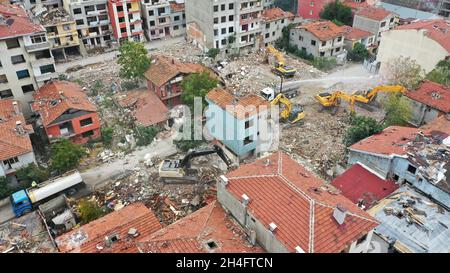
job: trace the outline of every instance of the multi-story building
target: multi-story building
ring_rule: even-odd
[[[370,32],[375,34],[376,41],[379,43],[382,32],[386,31],[395,27],[398,23],[398,15],[387,10],[382,8],[372,7],[366,7],[356,12],[353,21],[353,27]]]
[[[41,12],[35,9],[33,9],[34,14],[39,21],[46,29],[48,41],[50,42],[52,53],[55,59],[66,59],[68,54],[73,55],[77,55],[81,53],[80,46],[80,41],[78,35],[74,18],[70,16],[65,9],[61,7],[61,8],[52,9],[47,11]]]
[[[39,6],[44,7],[48,9],[50,9],[62,7],[62,0],[18,0],[14,1],[14,0],[10,2],[13,3],[22,3],[24,6],[26,10],[31,10],[32,7]]]
[[[88,49],[99,47],[104,47],[110,45],[113,39],[112,33],[113,34],[107,7],[107,0],[63,0],[65,10],[75,19],[78,35],[82,40],[84,46]]]
[[[24,9],[17,5],[4,4],[0,4],[0,99],[13,98],[21,102],[23,114],[28,117],[31,113],[29,102],[32,101],[32,92],[49,80],[58,76],[55,72],[54,59],[50,49],[50,44],[47,38],[45,28],[41,25],[33,22]]]
[[[135,41],[144,41],[144,39],[141,16],[141,10],[139,0],[108,0],[108,10],[112,27],[113,33],[114,38],[120,42],[121,41],[131,39]]]
[[[438,14],[444,17],[449,18],[450,18],[450,0],[441,0],[440,3],[439,13]]]
[[[262,28],[262,34],[264,38],[264,44],[266,47],[269,43],[273,43],[277,40],[282,37],[282,31],[284,27],[292,23],[296,23],[295,15],[290,12],[286,12],[279,8],[271,8],[265,9],[262,13],[262,18],[261,22]]]
[[[376,41],[375,34],[359,29],[348,26],[344,26],[345,32],[344,37],[344,41],[345,45],[344,48],[348,51],[352,50],[357,42],[365,46],[365,48],[371,52],[373,52],[376,48]]]
[[[316,22],[310,23],[292,28],[290,34],[290,44],[296,46],[300,50],[304,50],[307,54],[311,54],[315,57],[331,57],[343,54],[344,50],[344,37],[345,31],[343,27],[340,27],[330,21],[318,21]]]
[[[320,19],[319,15],[325,5],[333,1],[334,0],[297,0],[297,15],[304,19]]]
[[[145,33],[148,40],[153,40],[168,37],[172,37],[184,35],[186,26],[185,24],[184,1],[182,2],[163,0],[141,0],[142,16],[144,24]]]
[[[226,53],[230,52],[239,53],[251,51],[259,47],[261,30],[261,15],[263,8],[262,0],[241,0],[237,1],[231,0],[191,0],[186,2],[186,10],[187,38],[200,48],[205,51],[212,48],[220,49]]]
[[[270,8],[274,7],[275,0],[262,0],[263,2],[264,9],[265,8]]]

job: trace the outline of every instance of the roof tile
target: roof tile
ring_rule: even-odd
[[[411,99],[419,102],[429,106],[445,113],[450,113],[450,88],[440,84],[431,81],[425,80],[415,91],[409,92],[405,95]],[[450,34],[448,38],[450,39]]]
[[[307,23],[309,24],[301,25],[294,28],[300,29],[304,29],[310,32],[316,37],[322,41],[325,41],[336,38],[344,34],[346,30],[342,27],[338,26],[332,22],[330,21],[316,21],[318,22]]]

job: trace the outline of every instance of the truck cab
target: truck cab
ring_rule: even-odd
[[[10,199],[13,211],[16,217],[19,217],[31,211],[32,209],[32,205],[31,201],[28,196],[26,190],[20,190],[20,191],[13,193],[10,197]]]

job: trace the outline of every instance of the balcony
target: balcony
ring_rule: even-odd
[[[91,21],[90,23],[89,21],[89,26],[92,27],[98,26],[100,23],[100,21]]]
[[[98,22],[100,23],[98,24],[103,25],[109,25],[110,24],[110,20],[102,20]]]
[[[37,69],[38,70],[40,66],[52,64],[54,63],[54,59],[53,57],[49,57],[47,58],[43,58],[31,60],[30,63],[33,69]]]
[[[55,72],[50,72],[48,73],[47,73],[39,75],[35,75],[36,81],[38,82],[42,82],[52,79],[58,78],[58,74]]]
[[[33,44],[29,45],[25,45],[26,50],[29,52],[31,52],[46,49],[50,48],[50,43],[48,42],[43,42],[45,43]]]

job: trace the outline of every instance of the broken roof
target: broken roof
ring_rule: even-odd
[[[226,188],[236,199],[241,200],[243,194],[247,195],[250,200],[247,208],[249,213],[267,228],[273,222],[277,227],[274,235],[280,243],[284,245],[288,251],[295,252],[298,245],[306,252],[340,252],[378,225],[377,221],[368,214],[359,208],[344,196],[329,188],[324,181],[315,176],[283,152],[278,152],[247,165],[242,165],[237,169],[226,174],[228,181]],[[346,208],[346,216],[343,224],[340,226],[332,214],[338,205]]]
[[[26,125],[24,117],[20,111],[21,107],[19,102],[16,101],[17,105],[16,109],[20,112],[16,113],[14,105],[15,100],[9,99],[0,100],[0,160],[5,160],[34,151],[33,150],[29,134],[34,131],[31,125]],[[20,122],[24,130],[24,132],[19,131],[17,127],[17,122]]]
[[[441,131],[449,135],[450,135],[450,116],[443,115],[441,116],[422,126],[421,125],[421,129],[428,131]]]
[[[398,189],[398,185],[394,181],[381,178],[377,174],[361,163],[356,163],[331,182],[333,186],[340,190],[342,194],[360,207],[364,206],[364,210],[371,207],[376,203]]]
[[[425,80],[420,85],[415,91],[407,92],[406,96],[413,100],[429,106],[445,113],[450,113],[450,88],[440,84],[431,81]],[[450,39],[450,33],[448,38]]]
[[[353,9],[358,9],[362,8],[367,7],[371,4],[368,3],[368,1],[363,1],[349,0],[346,0],[342,1],[342,4]]]
[[[381,224],[375,228],[375,232],[383,237],[389,242],[394,244],[394,248],[402,252],[429,253],[448,253],[450,250],[450,213],[419,192],[408,186],[403,186],[384,199],[378,204],[367,211],[378,220]]]
[[[168,2],[170,3],[171,10],[175,12],[181,12],[185,10],[185,4],[183,3],[179,3],[176,1],[172,1]]]
[[[358,40],[372,36],[374,36],[374,34],[370,32],[356,28],[355,28],[348,26],[343,26],[345,30],[345,34],[344,35],[345,39],[355,41],[353,40]]]
[[[378,21],[381,21],[392,14],[391,12],[383,8],[376,7],[370,6],[371,7],[366,7],[361,9],[357,11],[355,15],[367,18]]]
[[[26,12],[20,5],[0,3],[0,39],[3,39],[21,36],[34,33],[45,32],[45,29],[42,25],[33,23],[31,19]]]
[[[136,244],[137,240],[143,237],[151,234],[161,228],[161,224],[151,210],[145,207],[144,203],[133,203],[117,211],[112,212],[107,215],[100,218],[56,238],[56,242],[58,247],[61,252],[92,253],[137,253],[138,251]],[[107,242],[108,235],[109,238],[116,237],[116,242]],[[130,229],[136,229],[136,237],[130,234]]]
[[[206,100],[215,104],[227,111],[234,116],[239,119],[244,119],[261,111],[269,110],[270,106],[269,102],[257,95],[251,94],[244,97],[239,100],[233,96],[230,92],[221,88],[217,88],[210,91],[206,96]]]
[[[316,22],[308,23],[304,25],[301,25],[294,28],[299,29],[304,29],[310,32],[321,41],[325,41],[336,38],[344,34],[346,30],[342,27],[338,26],[332,22],[330,21],[318,21]]]
[[[38,89],[33,95],[32,109],[39,114],[42,119],[44,126],[47,126],[69,109],[82,110],[90,112],[96,112],[97,108],[93,103],[89,101],[88,97],[78,84],[66,81],[50,81]]]
[[[284,11],[281,8],[275,7],[274,8],[264,9],[262,13],[262,19],[267,22],[270,21],[279,20],[293,17],[295,16],[293,13]]]
[[[131,108],[132,113],[136,120],[139,125],[146,126],[156,125],[169,119],[169,110],[164,104],[157,96],[154,92],[149,91],[145,89],[129,91],[122,95],[118,98],[118,102],[121,107]]]
[[[425,35],[431,39],[432,39],[441,45],[445,49],[450,53],[450,23],[442,19],[436,19],[434,20],[419,20],[410,24],[408,24],[396,27],[394,30],[425,30]]]
[[[34,14],[44,26],[49,26],[58,24],[63,23],[71,22],[75,22],[72,16],[69,15],[65,9],[61,7],[59,8],[53,8],[49,10],[48,10],[44,7],[40,10],[39,11],[38,6],[34,6],[32,10]]]
[[[224,253],[228,252],[237,253],[247,253],[264,252],[259,246],[253,246],[245,240],[246,235],[240,226],[231,219],[216,200],[210,204],[166,227],[146,237],[141,239],[138,245],[142,252],[149,253]]]

